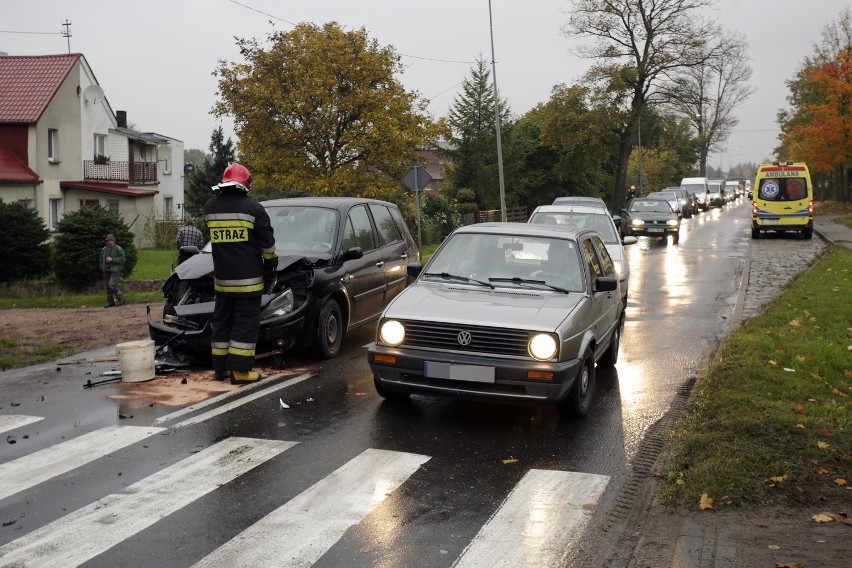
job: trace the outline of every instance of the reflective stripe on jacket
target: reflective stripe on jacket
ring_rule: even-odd
[[[205,219],[210,232],[214,265],[214,284],[216,293],[232,295],[260,295],[264,289],[264,272],[274,270],[277,266],[277,257],[273,229],[268,215],[263,206],[249,198],[242,191],[223,189],[220,194],[208,200],[204,207]]]

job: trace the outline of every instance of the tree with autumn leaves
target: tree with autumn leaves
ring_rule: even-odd
[[[815,178],[816,198],[852,201],[852,113],[852,11],[845,9],[837,19],[824,28],[821,43],[814,46],[814,54],[806,58],[794,78],[787,83],[790,93],[788,100],[792,109],[779,111],[778,120],[781,129],[781,144],[775,151],[781,160],[806,161]]]
[[[222,61],[214,74],[218,77],[219,99],[212,110],[216,116],[232,116],[239,141],[240,160],[251,169],[256,184],[306,192],[315,195],[388,196],[401,191],[401,180],[419,150],[445,133],[440,124],[432,121],[426,111],[427,102],[415,92],[407,92],[395,76],[403,69],[399,57],[392,47],[381,46],[362,29],[348,32],[332,21],[321,27],[310,23],[299,24],[292,31],[271,33],[265,48],[254,39],[237,39],[244,63]]]

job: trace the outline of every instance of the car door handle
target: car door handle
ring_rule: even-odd
[[[375,264],[376,267],[383,267],[385,263],[384,261],[380,261]]]
[[[402,259],[406,259],[408,258],[408,254],[406,253],[402,253],[404,254],[401,254],[400,258]]]

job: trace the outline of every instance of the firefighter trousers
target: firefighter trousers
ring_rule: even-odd
[[[214,371],[249,371],[253,368],[260,318],[261,295],[253,295],[246,297],[216,294],[215,304],[213,317],[211,321],[212,331],[212,364]]]

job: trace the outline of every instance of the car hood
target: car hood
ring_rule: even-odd
[[[567,294],[523,288],[497,288],[493,290],[487,288],[445,283],[423,282],[419,281],[400,293],[385,310],[384,317],[389,318],[501,327],[511,326],[516,328],[545,331],[554,331],[580,304],[588,299],[584,294],[576,293]]]
[[[175,273],[180,280],[194,280],[213,277],[213,260],[212,253],[203,252],[191,257],[176,267]],[[277,271],[282,271],[306,258],[304,256],[298,255],[284,255],[279,257]],[[307,259],[313,262],[317,262],[320,260],[328,260],[326,257],[319,259]]]
[[[676,214],[672,213],[658,212],[631,212],[630,214],[631,218],[644,220],[647,221],[651,220],[656,221],[665,221],[675,219],[677,219]]]

